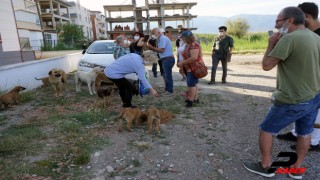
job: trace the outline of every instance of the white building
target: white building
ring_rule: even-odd
[[[15,63],[21,62],[22,58],[20,49],[19,38],[15,20],[14,12],[13,7],[11,0],[1,0],[0,3],[0,25],[1,23],[0,30],[0,66]]]
[[[37,6],[34,0],[12,0],[13,5],[15,13],[16,20],[19,36],[20,45],[23,51],[24,50],[39,50],[43,44],[42,45],[43,39],[43,35],[40,23],[39,15],[37,10]]]
[[[93,32],[93,36],[94,40],[103,39],[107,39],[107,26],[106,22],[105,17],[100,11],[91,11],[91,19]]]
[[[88,40],[93,40],[92,24],[91,22],[90,15],[90,10],[82,6],[81,7],[80,0],[74,1],[76,0],[73,0],[68,3],[72,5],[69,9],[70,13],[70,17],[73,24],[76,24],[82,27],[82,28],[84,35],[87,39]]]

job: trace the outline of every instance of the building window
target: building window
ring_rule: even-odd
[[[0,33],[0,44],[2,44],[2,40],[1,35]]]

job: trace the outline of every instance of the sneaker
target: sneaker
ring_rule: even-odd
[[[302,174],[288,174],[289,177],[293,179],[302,179]]]
[[[289,141],[293,141],[296,142],[297,141],[297,137],[292,134],[292,132],[287,132],[289,133],[281,134],[277,135],[276,137],[281,140]]]
[[[185,102],[187,103],[185,107],[193,107],[193,102],[188,100]]]
[[[198,104],[199,103],[199,99],[195,100],[193,102]],[[189,100],[187,99],[185,100],[186,104]]]
[[[255,163],[254,163],[247,162],[243,163],[245,168],[249,171],[256,174],[266,177],[271,177],[275,176],[275,173],[272,173],[268,172],[269,168],[263,168],[261,164],[261,162]]]
[[[212,81],[208,82],[209,85],[214,84],[215,84],[215,81],[214,80],[210,80]]]
[[[319,144],[317,145],[312,145],[310,144],[309,152],[310,151],[320,151],[320,145]],[[291,145],[290,148],[294,150],[296,150],[296,145]]]

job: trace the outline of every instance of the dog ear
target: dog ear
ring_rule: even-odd
[[[48,74],[51,75],[52,74],[52,70],[51,72],[50,70]]]

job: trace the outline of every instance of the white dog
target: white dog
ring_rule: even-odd
[[[80,87],[82,83],[83,82],[87,83],[90,94],[91,95],[96,94],[95,83],[96,78],[99,72],[101,72],[101,69],[98,67],[94,67],[90,72],[78,71],[75,74],[75,78],[76,90],[77,92],[81,91]],[[80,82],[79,80],[80,78]]]

